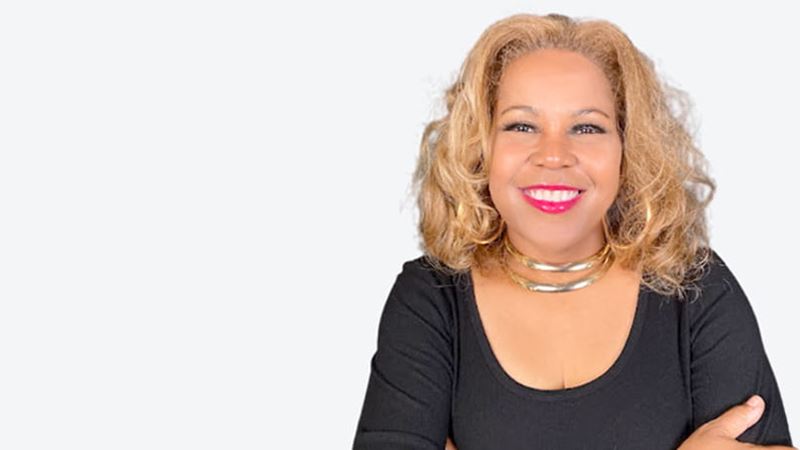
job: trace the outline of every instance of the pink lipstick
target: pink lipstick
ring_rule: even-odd
[[[580,200],[585,189],[581,189],[573,186],[559,185],[543,185],[539,184],[521,188],[520,191],[523,197],[529,204],[546,213],[555,214],[566,212],[570,209]],[[545,191],[555,191],[559,194],[550,194]]]

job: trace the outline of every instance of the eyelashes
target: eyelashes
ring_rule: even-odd
[[[607,132],[604,128],[597,125],[586,123],[576,125],[571,129],[578,134],[602,134]],[[528,132],[524,130],[535,130],[536,126],[523,122],[513,122],[503,126],[503,131]]]

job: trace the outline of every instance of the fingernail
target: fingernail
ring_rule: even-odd
[[[760,396],[756,395],[752,395],[747,401],[746,404],[752,407],[757,409],[763,406],[763,401]]]

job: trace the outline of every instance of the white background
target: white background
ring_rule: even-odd
[[[796,361],[798,301],[796,184],[798,180],[798,31],[795,2],[762,1],[741,6],[717,2],[559,2],[302,2],[268,10],[264,1],[4,2],[0,8],[0,449],[350,448],[365,392],[381,308],[403,262],[418,256],[414,205],[408,190],[424,124],[442,112],[441,95],[479,34],[494,21],[516,12],[550,13],[608,19],[621,27],[667,79],[693,96],[701,144],[719,188],[710,210],[712,244],[733,270],[753,304],[795,439],[800,441],[800,366]]]

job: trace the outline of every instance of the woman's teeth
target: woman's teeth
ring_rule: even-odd
[[[523,192],[530,197],[538,200],[554,202],[561,202],[570,200],[579,195],[579,190],[553,190],[537,189],[535,190],[527,190]]]

